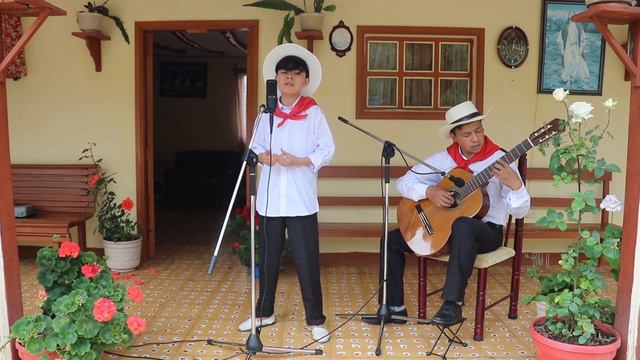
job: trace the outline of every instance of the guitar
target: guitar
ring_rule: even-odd
[[[491,164],[475,176],[465,170],[458,168],[452,169],[437,186],[453,193],[454,205],[449,208],[436,207],[428,198],[417,202],[404,198],[400,202],[397,209],[397,216],[399,228],[409,247],[418,255],[424,256],[436,254],[441,255],[448,252],[446,245],[450,235],[453,222],[461,216],[472,217],[481,211],[484,197],[481,188],[493,177]],[[540,144],[565,130],[560,127],[562,120],[556,118],[545,124],[535,131],[525,140],[500,158],[510,164],[535,146]],[[461,178],[465,182],[462,186],[457,178]],[[457,186],[449,179],[455,179]]]

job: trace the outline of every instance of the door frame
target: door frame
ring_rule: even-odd
[[[144,21],[135,23],[135,129],[137,214],[139,231],[143,238],[142,259],[155,257],[156,249],[154,186],[154,144],[153,121],[154,117],[153,88],[153,31],[178,31],[201,32],[212,30],[248,29],[247,49],[247,132],[251,133],[254,119],[257,113],[257,93],[259,20],[185,20],[183,21]]]

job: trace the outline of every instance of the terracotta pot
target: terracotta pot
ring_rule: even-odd
[[[540,317],[533,322],[530,327],[530,331],[537,353],[537,359],[542,360],[564,360],[568,359],[575,360],[579,360],[583,359],[590,360],[610,360],[614,358],[618,349],[621,345],[621,341],[619,333],[612,327],[603,323],[595,322],[596,327],[605,332],[616,336],[616,341],[610,345],[592,346],[585,346],[562,343],[545,337],[537,332],[534,325],[544,321],[546,317]]]
[[[38,360],[39,358],[42,354],[34,355],[28,353],[23,345],[17,341],[15,341],[15,346],[18,352],[18,355],[20,359],[25,360]],[[47,354],[50,360],[54,360],[54,359],[58,358],[58,354],[45,351],[44,354]]]

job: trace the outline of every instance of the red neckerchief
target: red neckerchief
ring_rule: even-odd
[[[492,156],[496,151],[500,150],[500,147],[493,143],[485,134],[485,138],[483,146],[479,152],[475,154],[469,159],[465,159],[462,155],[460,150],[458,144],[454,142],[454,143],[447,147],[447,152],[456,163],[458,167],[473,173],[473,172],[468,166],[473,163],[481,161],[486,159]]]
[[[307,114],[303,113],[313,106],[318,104],[313,98],[309,97],[301,96],[295,105],[289,113],[284,113],[280,108],[280,106],[278,106],[274,114],[276,116],[282,119],[277,125],[277,127],[281,127],[288,120],[297,120],[295,121],[303,120],[307,118]]]

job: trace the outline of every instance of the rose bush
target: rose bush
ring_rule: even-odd
[[[598,155],[598,148],[605,138],[614,138],[608,130],[611,122],[611,111],[617,103],[610,98],[603,104],[608,119],[602,124],[592,121],[593,106],[586,102],[568,103],[567,98],[569,92],[563,89],[556,89],[553,93],[553,98],[564,105],[567,117],[562,124],[566,131],[539,147],[544,155],[549,147],[553,149],[549,158],[549,168],[554,176],[554,185],[570,184],[575,186],[571,205],[562,211],[551,209],[535,223],[565,231],[572,223],[578,234],[575,242],[561,256],[559,272],[539,274],[534,269],[533,273],[540,283],[540,289],[533,295],[524,297],[524,302],[539,301],[547,303],[546,320],[535,329],[542,335],[565,343],[578,344],[600,344],[612,341],[611,336],[600,333],[593,321],[612,322],[615,309],[603,293],[606,283],[598,265],[598,260],[603,257],[610,265],[613,274],[617,275],[618,269],[620,229],[612,224],[602,231],[585,229],[583,225],[583,217],[590,213],[598,214],[600,209],[596,202],[596,193],[588,186],[607,173],[620,172],[620,168]],[[610,211],[621,209],[621,204],[613,203],[610,196],[599,205]],[[594,180],[583,177],[588,172],[593,172]]]

